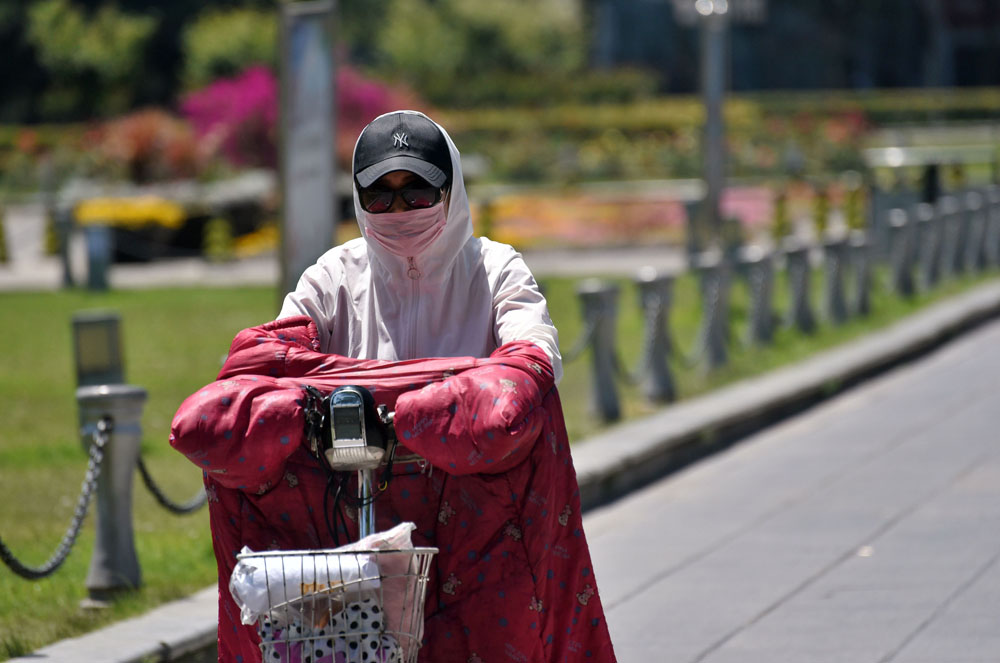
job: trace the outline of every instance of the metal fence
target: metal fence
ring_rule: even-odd
[[[643,348],[638,366],[629,374],[622,370],[615,338],[621,286],[588,278],[577,290],[585,330],[563,355],[564,364],[588,357],[591,363],[593,412],[607,423],[621,418],[619,389],[625,383],[642,383],[644,397],[660,403],[676,399],[676,381],[669,367],[677,363],[712,370],[727,364],[735,343],[756,347],[772,344],[777,327],[783,325],[803,334],[813,334],[822,324],[839,325],[872,312],[872,292],[879,287],[901,298],[911,298],[961,276],[983,273],[1000,268],[1000,187],[994,185],[941,196],[933,203],[920,202],[916,192],[897,192],[873,197],[867,229],[824,233],[819,240],[807,241],[798,236],[785,237],[773,247],[743,246],[735,250],[697,254],[689,261],[687,273],[698,279],[702,318],[693,351],[680,356],[669,329],[672,284],[685,272],[659,273],[646,267],[635,278],[644,323]],[[745,287],[750,304],[744,329],[735,329],[731,313],[732,290],[737,287]],[[780,269],[788,289],[786,309],[780,312],[775,305],[775,289]],[[822,277],[822,288],[814,289],[812,279]]]

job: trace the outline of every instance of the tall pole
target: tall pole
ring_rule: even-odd
[[[278,301],[279,308],[284,294],[294,289],[302,272],[333,245],[336,226],[336,166],[334,157],[335,95],[334,22],[335,0],[311,0],[307,2],[281,2],[280,62],[281,66],[281,153],[280,162],[282,201],[282,223]]]
[[[721,246],[722,226],[720,202],[725,183],[725,133],[723,111],[727,72],[727,46],[728,0],[696,0],[695,8],[700,17],[701,31],[701,88],[705,110],[705,124],[703,130],[703,177],[705,184],[705,193],[699,215],[700,248],[707,248],[704,244]]]

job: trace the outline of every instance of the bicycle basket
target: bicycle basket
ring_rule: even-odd
[[[400,550],[367,550],[346,552],[333,550],[248,552],[237,555],[241,566],[253,569],[253,589],[232,590],[238,604],[256,621],[263,663],[415,663],[423,634],[423,608],[430,565],[437,548],[416,548]]]

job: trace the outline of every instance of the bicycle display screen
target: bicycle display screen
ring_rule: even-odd
[[[341,390],[334,394],[330,404],[333,439],[338,440],[364,440],[364,407],[361,395],[353,391]]]

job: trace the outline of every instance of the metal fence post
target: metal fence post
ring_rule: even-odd
[[[971,191],[965,194],[964,201],[964,216],[966,220],[966,230],[965,243],[963,247],[963,261],[964,271],[974,273],[981,271],[985,267],[984,254],[984,243],[986,232],[986,222],[984,211],[983,197],[979,192]]]
[[[789,323],[801,331],[811,334],[816,328],[816,321],[810,301],[811,277],[811,267],[809,257],[809,248],[795,238],[789,237],[783,241],[783,250],[786,260],[786,269],[790,292],[790,300]]]
[[[114,240],[112,229],[106,225],[88,225],[83,229],[86,242],[87,260],[87,288],[91,290],[107,290],[109,286],[108,274],[114,251]]]
[[[886,191],[873,187],[870,208],[870,221],[868,241],[872,255],[881,261],[888,257],[888,236],[889,232],[886,213],[891,209],[908,207],[919,202],[918,192],[898,185],[894,190]]]
[[[960,212],[957,199],[953,196],[949,195],[940,197],[937,203],[941,229],[941,249],[939,275],[944,280],[951,278],[956,274],[960,247],[959,241],[960,237]]]
[[[838,237],[829,237],[823,241],[825,286],[825,305],[827,317],[835,324],[842,324],[847,320],[848,314],[844,293],[844,255],[846,251],[846,243],[844,238]]]
[[[672,348],[669,331],[669,314],[675,275],[671,273],[659,273],[653,268],[646,267],[640,270],[635,281],[638,288],[640,304],[644,312],[644,351],[638,368],[642,393],[648,399],[655,402],[669,402],[676,399],[676,387],[668,363]]]
[[[773,341],[775,314],[773,306],[774,264],[772,253],[756,244],[742,248],[739,259],[747,280],[750,298],[750,304],[748,337],[750,342],[757,345],[766,345]]]
[[[698,273],[703,307],[701,333],[702,350],[706,353],[707,366],[710,370],[726,364],[728,360],[727,344],[728,340],[728,282],[727,265],[720,252],[713,251],[700,254],[697,258],[695,268]]]
[[[62,286],[66,288],[75,286],[70,257],[70,247],[73,223],[72,213],[69,209],[53,206],[50,209],[52,223],[58,245],[58,250],[62,280]]]
[[[145,389],[128,385],[98,385],[78,388],[76,395],[80,410],[81,432],[85,443],[89,442],[99,420],[110,416],[114,424],[112,434],[104,453],[103,467],[97,483],[96,526],[96,539],[86,583],[90,600],[102,603],[120,590],[137,588],[141,582],[141,574],[134,546],[132,507],[132,483],[140,451],[142,409],[147,396]]]
[[[940,227],[934,206],[929,203],[919,203],[913,207],[913,216],[915,232],[915,259],[918,272],[918,283],[921,291],[928,291],[936,284],[938,277],[938,268],[940,264]]]
[[[617,387],[615,383],[615,331],[619,290],[617,286],[594,279],[588,279],[581,283],[577,290],[582,306],[586,327],[593,329],[591,344],[592,364],[592,393],[594,409],[604,422],[617,421],[621,416],[620,404]]]
[[[867,316],[871,310],[871,262],[870,247],[867,233],[861,230],[854,230],[849,234],[848,243],[854,280],[854,295],[852,303],[852,313],[857,316]]]
[[[888,225],[890,232],[890,257],[891,279],[893,289],[900,296],[909,297],[913,295],[915,291],[912,272],[911,257],[911,226],[905,210],[897,208],[889,211]]]
[[[992,185],[987,188],[985,198],[986,220],[987,228],[984,243],[984,254],[987,266],[994,268],[1000,266],[1000,186]]]
[[[955,242],[953,258],[953,275],[963,275],[967,270],[965,256],[970,234],[971,222],[971,217],[966,194],[956,195],[957,210],[955,217]]]

